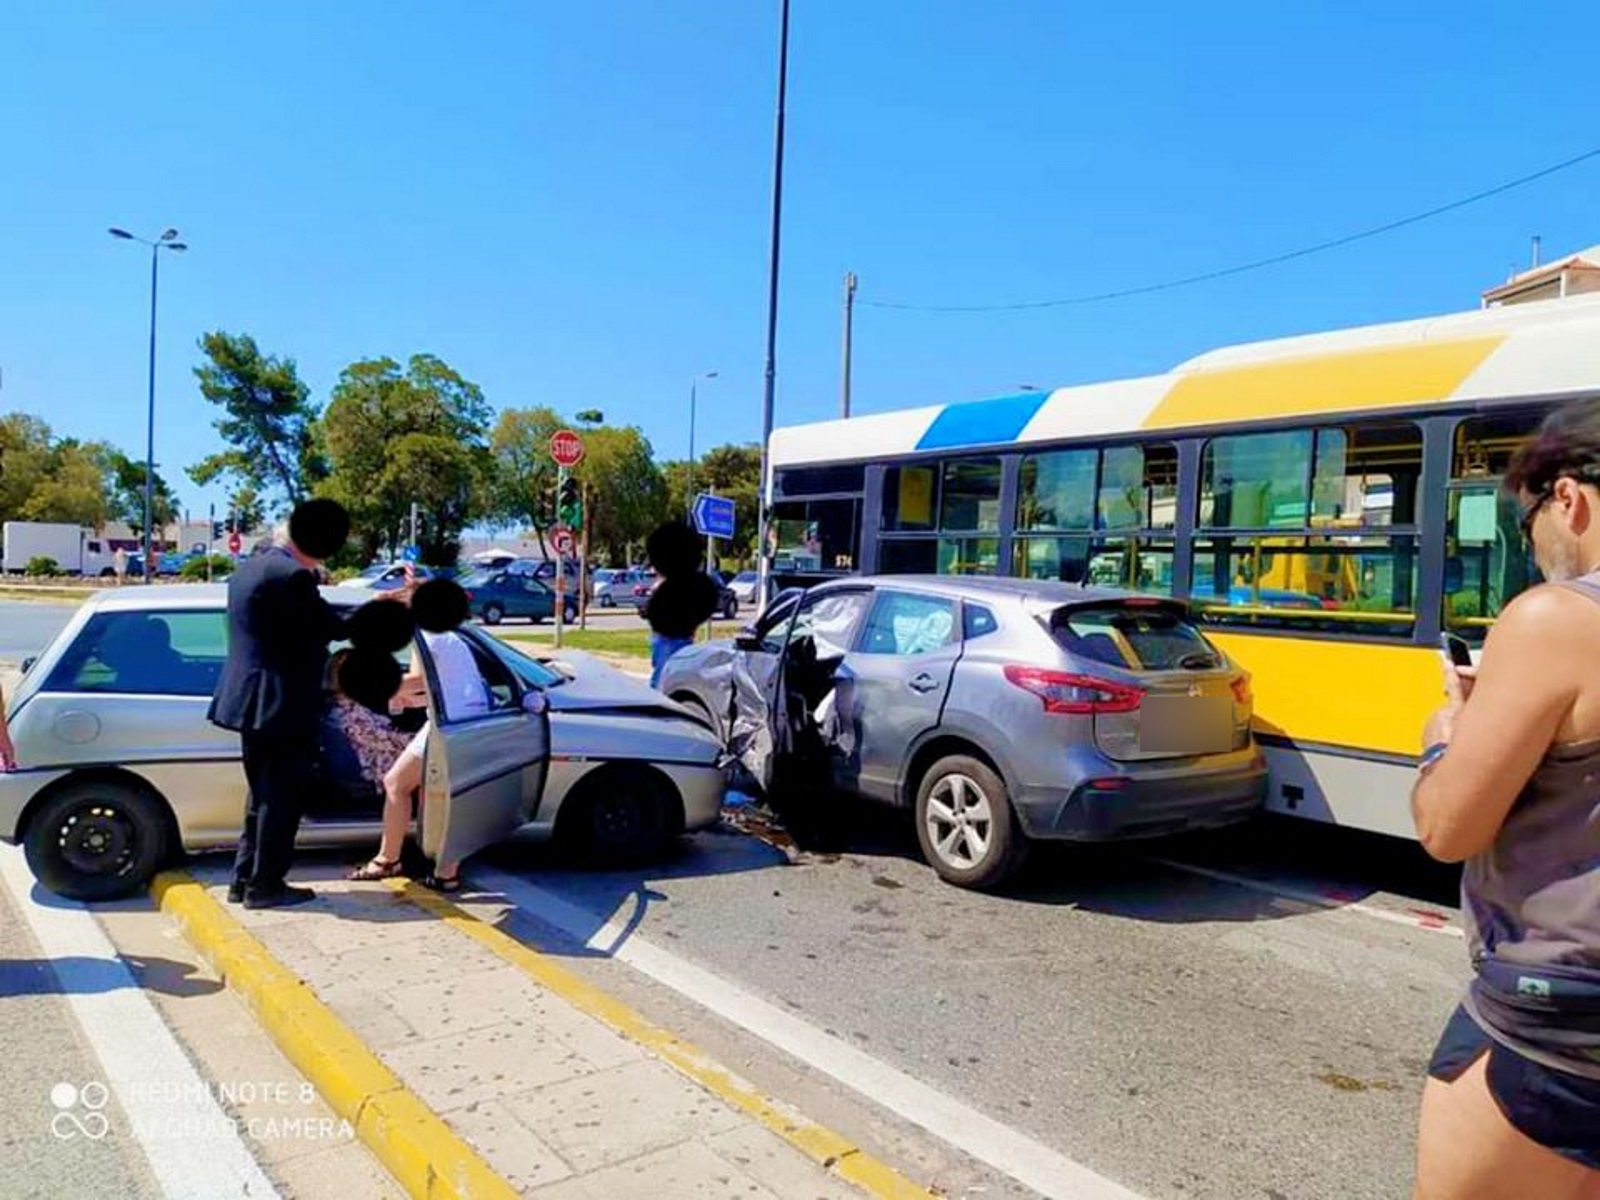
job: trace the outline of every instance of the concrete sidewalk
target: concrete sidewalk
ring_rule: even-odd
[[[413,1154],[454,1134],[481,1159],[490,1183],[434,1190],[431,1181],[455,1168],[425,1170],[426,1194],[520,1194],[548,1200],[816,1200],[864,1196],[923,1197],[930,1193],[821,1127],[769,1101],[688,1045],[567,972],[558,959],[529,949],[480,919],[414,886],[318,880],[319,900],[299,908],[256,912],[224,905],[222,873],[196,875],[203,889],[175,906],[164,901],[204,954],[207,942],[232,938],[238,978],[279,963],[325,1006],[331,1044],[350,1031],[419,1104],[442,1121]],[[283,1035],[314,1038],[320,1021],[302,1018]],[[252,1001],[272,1033],[271,1006]],[[347,1069],[332,1088],[362,1071]]]

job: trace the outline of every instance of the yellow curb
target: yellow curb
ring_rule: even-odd
[[[695,1082],[770,1130],[827,1170],[879,1200],[913,1200],[939,1194],[915,1182],[832,1130],[786,1111],[734,1075],[696,1047],[655,1024],[620,1001],[565,969],[543,954],[433,892],[399,880],[387,880],[385,886],[428,911],[529,976],[552,993],[644,1047]]]
[[[262,944],[220,906],[197,881],[179,870],[158,874],[150,891],[158,907],[178,922],[190,942],[249,1004],[269,1036],[340,1117],[350,1122],[361,1139],[413,1200],[515,1200],[517,1192],[434,1112],[417,1098],[297,976],[275,960]]]

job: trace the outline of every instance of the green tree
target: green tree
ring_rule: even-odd
[[[95,449],[67,439],[51,448],[48,474],[36,483],[19,514],[22,520],[73,523],[96,528],[104,525],[110,515],[104,465]]]
[[[621,563],[628,561],[630,548],[644,539],[666,514],[666,484],[660,469],[654,461],[651,445],[637,427],[596,427],[585,432],[586,456],[573,472],[586,489],[587,509],[585,516],[590,554],[601,551],[608,562]]]
[[[265,505],[256,489],[247,483],[238,485],[230,494],[228,500],[228,508],[235,528],[242,534],[247,533],[260,527],[266,519]]]
[[[135,461],[116,448],[104,443],[96,443],[94,448],[100,459],[105,477],[108,511],[111,518],[142,529],[144,517],[145,465],[143,461]],[[154,476],[152,512],[154,524],[159,527],[177,519],[177,503],[171,488],[158,471]]]
[[[14,411],[0,417],[0,520],[23,519],[23,510],[35,491],[50,472],[53,438],[49,425],[38,417]]]
[[[735,538],[719,542],[719,553],[747,561],[753,556],[759,518],[760,472],[760,452],[758,444],[724,444],[709,450],[694,466],[692,482],[687,462],[670,462],[664,469],[667,491],[667,512],[674,516],[687,516],[693,495],[713,489],[717,495],[733,498],[735,504]]]
[[[422,518],[421,548],[424,561],[442,565],[455,562],[462,528],[487,512],[492,463],[486,436],[491,411],[480,389],[435,356],[414,354],[403,369],[393,358],[365,360],[346,367],[323,415],[321,437],[332,470],[319,490],[346,505],[365,553],[371,557],[383,547],[395,552],[406,537],[411,504],[418,504]]]
[[[534,530],[547,556],[545,535],[553,520],[553,497],[558,472],[549,450],[550,437],[564,426],[561,416],[551,407],[503,410],[489,442],[493,461],[488,518],[496,524],[528,527]]]
[[[219,331],[204,335],[199,343],[208,361],[194,369],[203,396],[223,411],[214,425],[228,448],[190,467],[189,476],[202,487],[220,477],[229,477],[260,492],[277,491],[290,506],[307,496],[328,473],[316,432],[317,410],[309,398],[309,388],[299,379],[294,359],[262,354],[253,338]]]

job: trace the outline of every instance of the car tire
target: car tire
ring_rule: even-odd
[[[505,614],[504,606],[492,602],[485,605],[481,611],[482,618],[485,624],[492,626],[500,624],[504,618]]]
[[[1026,859],[1029,842],[1018,825],[1004,781],[990,765],[970,756],[954,755],[937,760],[923,777],[918,789],[914,812],[918,838],[924,856],[943,880],[959,886],[982,890],[997,887],[1016,873]]]
[[[59,895],[79,901],[101,901],[123,896],[143,888],[166,861],[174,845],[170,813],[156,796],[134,784],[108,779],[89,779],[69,783],[50,795],[29,819],[24,844],[27,863],[42,886]]]
[[[657,771],[630,764],[614,764],[601,767],[580,780],[564,801],[557,822],[557,837],[579,861],[596,865],[627,866],[658,858],[681,832],[681,803],[671,782]]]
[[[607,609],[613,608],[617,605],[615,599],[609,595],[604,595],[599,598],[599,607]]]
[[[739,611],[739,605],[736,598],[730,598],[725,605],[723,612],[723,616],[725,620],[731,621],[737,618]]]

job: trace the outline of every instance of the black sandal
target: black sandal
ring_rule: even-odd
[[[351,871],[346,878],[351,881],[379,881],[396,877],[402,874],[402,863],[400,859],[388,860],[375,856],[364,865]]]
[[[462,885],[459,873],[451,876],[440,876],[431,872],[418,881],[423,886],[433,891],[445,894],[452,894],[460,891]]]

